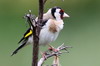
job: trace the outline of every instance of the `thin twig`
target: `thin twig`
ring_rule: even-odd
[[[23,17],[26,18],[26,19],[29,24],[31,28],[31,25],[34,31],[35,29],[34,30],[35,26],[33,23],[37,22],[35,21],[35,17],[33,17],[33,14],[32,16],[31,11],[28,11],[30,12]]]
[[[55,49],[59,50],[56,52],[48,50],[43,54],[45,54],[45,58],[44,56],[39,60],[38,65],[39,66],[43,66],[41,65],[45,62],[44,61],[51,57],[56,56],[57,57],[61,55],[63,53],[68,52],[67,49],[69,48],[73,48],[70,46],[65,46],[64,43],[63,44],[59,46],[56,48]],[[62,52],[62,50],[65,50],[65,52]],[[55,66],[55,64],[51,65],[54,66]],[[58,60],[57,59],[57,61],[58,61]]]

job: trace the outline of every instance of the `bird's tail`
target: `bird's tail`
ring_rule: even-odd
[[[18,52],[19,50],[25,46],[27,41],[26,41],[22,43],[11,55],[12,56]]]

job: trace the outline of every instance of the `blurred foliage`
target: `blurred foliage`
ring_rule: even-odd
[[[57,46],[63,43],[64,42],[65,44],[73,47],[74,48],[70,49],[69,48],[70,52],[69,54],[64,54],[60,57],[60,61],[62,65],[63,66],[99,66],[100,64],[100,0],[65,0],[64,2],[61,0],[48,0],[45,6],[45,12],[50,8],[54,6],[58,6],[64,9],[66,13],[70,14],[70,18],[65,18],[64,20],[65,24],[64,28],[56,41],[52,43],[53,46]],[[31,45],[24,48],[20,51],[19,52],[19,53],[12,57],[10,55],[13,50],[18,47],[18,45],[17,43],[22,36],[25,31],[26,31],[28,27],[26,26],[28,25],[22,17],[23,17],[25,13],[27,13],[29,9],[31,9],[33,14],[38,15],[38,0],[0,0],[0,66],[31,66],[32,51],[32,47]],[[41,46],[40,48],[42,52],[43,51],[48,48],[46,47],[48,46]],[[52,63],[52,58],[46,62],[47,64]]]

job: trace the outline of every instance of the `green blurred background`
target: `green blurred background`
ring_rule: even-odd
[[[46,4],[45,5],[45,12],[50,8],[54,6],[59,6],[65,10],[65,12],[69,14],[70,16],[70,18],[68,18],[64,19],[65,24],[64,28],[56,41],[51,44],[56,47],[63,43],[64,43],[69,46],[70,46],[74,47],[70,49],[69,50],[70,53],[62,54],[60,57],[60,61],[62,66],[100,66],[100,0],[65,0],[64,2],[60,0],[48,0]],[[32,54],[32,47],[31,45],[24,48],[17,54],[12,57],[10,56],[12,51],[16,48],[18,47],[18,45],[17,43],[20,39],[28,27],[26,26],[28,25],[22,17],[23,17],[25,13],[27,13],[29,9],[31,9],[33,14],[38,15],[38,1],[36,0],[0,0],[0,66],[31,66]],[[48,64],[52,63],[52,58],[50,59],[49,59],[44,63]],[[41,46],[41,51],[43,51],[47,49],[46,45],[45,47]]]

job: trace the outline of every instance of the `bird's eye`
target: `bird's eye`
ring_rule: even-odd
[[[64,10],[60,10],[61,18],[63,19]]]
[[[64,14],[64,10],[60,10],[60,13],[61,15]]]

